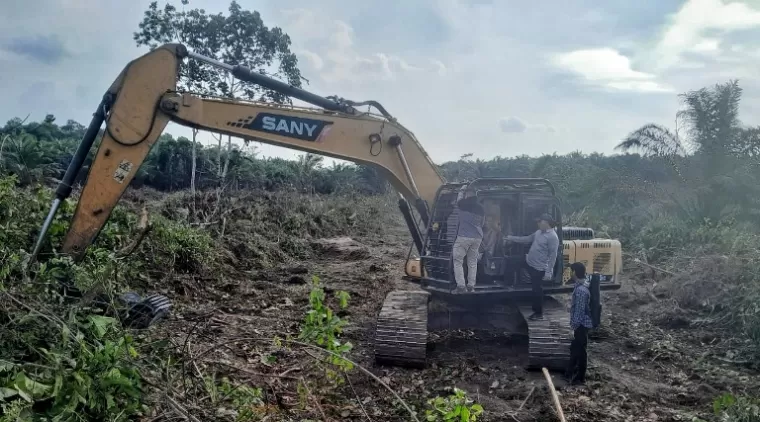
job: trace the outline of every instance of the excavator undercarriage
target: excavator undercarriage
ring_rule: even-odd
[[[533,310],[530,305],[507,301],[503,305],[496,304],[488,306],[465,306],[452,304],[442,299],[435,299],[428,291],[403,291],[390,292],[384,302],[377,321],[375,343],[375,355],[377,363],[416,368],[423,368],[426,364],[428,332],[452,330],[481,330],[509,334],[527,334],[529,340],[527,368],[565,369],[570,356],[571,331],[567,309],[556,299],[548,296],[544,302],[544,319],[535,321],[528,319]]]

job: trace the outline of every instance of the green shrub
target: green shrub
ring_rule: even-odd
[[[425,410],[425,420],[432,422],[442,421],[443,422],[475,422],[483,411],[483,407],[469,399],[465,391],[455,387],[453,393],[447,397],[442,397],[438,396],[427,401],[429,409]]]
[[[743,396],[736,396],[726,393],[713,400],[713,412],[719,422],[756,422],[760,421],[760,399]],[[692,422],[707,422],[698,418],[692,418]]]
[[[4,420],[52,420],[63,421],[99,420],[120,421],[131,420],[145,409],[142,382],[136,362],[137,353],[131,336],[119,326],[118,321],[63,301],[58,293],[61,281],[72,283],[86,294],[91,291],[113,293],[123,292],[135,278],[144,277],[145,269],[164,272],[169,268],[177,272],[200,272],[214,264],[216,256],[210,234],[160,217],[154,219],[152,231],[132,253],[121,252],[136,239],[137,216],[126,207],[117,206],[96,239],[81,261],[74,263],[69,257],[56,255],[74,210],[74,201],[65,201],[51,226],[39,262],[28,271],[24,268],[31,248],[47,212],[53,192],[46,188],[19,188],[14,177],[0,178],[0,283],[2,288],[0,319],[0,350],[4,351],[0,366],[0,403]],[[147,359],[160,359],[159,355]]]
[[[143,259],[157,269],[171,269],[180,273],[201,273],[215,263],[216,255],[214,242],[209,233],[171,221],[163,217],[156,217],[153,222],[154,228],[148,240],[141,246],[141,255]]]
[[[353,369],[353,364],[342,357],[352,349],[353,345],[349,342],[340,340],[340,336],[347,321],[337,316],[325,302],[325,294],[318,277],[314,276],[312,281],[313,285],[309,299],[310,308],[307,312],[299,335],[300,339],[324,348],[335,354],[326,356],[326,360],[334,367],[341,372]],[[334,294],[341,310],[348,308],[349,294],[344,291],[339,291]],[[342,377],[334,370],[327,368],[327,377],[337,383],[342,382]]]
[[[13,411],[28,409],[32,405],[35,419],[44,418],[63,421],[96,420],[125,421],[142,411],[142,380],[133,361],[137,356],[131,337],[119,328],[115,319],[99,315],[79,316],[72,313],[67,323],[57,323],[53,317],[45,317],[35,313],[24,313],[19,311],[10,318],[25,321],[25,325],[36,328],[43,332],[49,332],[54,326],[59,335],[43,337],[27,335],[35,344],[25,344],[36,353],[35,360],[19,361],[3,360],[0,366],[0,400]],[[19,342],[23,343],[25,339],[20,337]]]

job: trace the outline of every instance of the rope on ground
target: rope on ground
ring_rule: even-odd
[[[552,381],[551,377],[547,368],[543,367],[542,370],[543,373],[549,386],[550,391],[555,407],[558,416],[561,422],[567,422],[564,415],[557,393]]]

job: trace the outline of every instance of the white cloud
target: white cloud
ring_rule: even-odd
[[[719,51],[720,45],[720,40],[714,39],[704,39],[696,44],[691,48],[691,51],[699,53],[711,53]]]
[[[499,125],[502,131],[506,133],[521,133],[527,131],[527,124],[517,117],[511,116],[510,117],[501,119],[499,122]]]
[[[516,116],[508,116],[510,117],[503,118],[499,120],[499,126],[502,132],[507,133],[523,133],[528,131],[550,133],[556,133],[557,131],[555,127],[543,124],[531,124]]]
[[[298,57],[304,57],[312,68],[318,71],[324,68],[324,61],[318,54],[308,50],[303,49],[301,50],[296,50],[295,52]]]
[[[314,48],[299,48],[298,52],[306,57],[309,63],[323,81],[330,83],[349,82],[359,82],[365,80],[392,80],[402,73],[424,70],[424,69],[409,63],[402,57],[384,52],[366,53],[359,50],[356,45],[354,28],[346,22],[315,10],[301,9],[282,10],[287,22],[286,26],[296,44],[304,42],[298,40],[308,40],[307,44]]]
[[[448,69],[446,65],[442,62],[440,60],[434,59],[429,60],[436,69],[437,74],[440,76],[444,76],[448,73]]]
[[[539,132],[553,133],[557,133],[558,131],[555,127],[547,125],[541,124],[536,124],[534,125],[529,125],[529,130],[533,130]]]
[[[402,58],[397,56],[389,56],[389,61],[393,62],[397,64],[401,70],[410,72],[419,71],[423,71],[424,69],[420,67],[416,66],[410,64]]]
[[[554,57],[554,62],[558,66],[581,76],[589,83],[617,90],[647,92],[671,92],[671,88],[657,82],[654,75],[632,69],[629,58],[610,48],[599,48],[580,50],[559,54]]]
[[[723,0],[688,0],[672,18],[656,48],[658,68],[666,68],[672,66],[678,62],[682,54],[689,51],[708,52],[717,53],[719,49],[719,40],[713,37],[708,39],[705,34],[709,32],[727,33],[732,31],[756,28],[760,28],[760,10],[751,7],[747,4],[739,2],[727,2]]]

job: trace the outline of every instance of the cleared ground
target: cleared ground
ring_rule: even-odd
[[[462,387],[485,408],[484,421],[535,421],[556,420],[542,373],[522,369],[527,357],[527,338],[517,335],[475,332],[443,332],[430,335],[429,368],[421,370],[374,366],[372,355],[374,320],[387,293],[394,289],[416,289],[415,285],[402,281],[402,265],[408,251],[408,234],[395,228],[382,236],[314,242],[315,258],[269,270],[222,274],[205,280],[191,279],[175,282],[166,292],[172,294],[181,293],[185,298],[172,320],[161,326],[184,356],[189,383],[197,383],[200,376],[227,375],[262,388],[272,413],[268,420],[305,420],[305,415],[324,413],[334,420],[409,420],[408,415],[379,383],[355,369],[349,374],[349,382],[334,389],[318,389],[298,398],[299,379],[312,380],[317,388],[324,379],[315,352],[296,347],[287,350],[273,345],[271,338],[296,336],[308,304],[311,276],[319,276],[328,293],[343,289],[351,294],[350,305],[344,317],[350,321],[344,336],[355,345],[349,356],[386,383],[411,404],[420,407],[426,399],[447,394],[446,387]],[[554,380],[568,421],[654,421],[691,420],[689,415],[709,415],[713,398],[724,392],[760,391],[760,375],[744,363],[731,360],[733,343],[725,333],[708,327],[700,319],[682,312],[666,297],[659,297],[648,281],[637,278],[629,270],[623,290],[604,294],[603,325],[591,335],[588,383],[585,387],[566,387],[557,373]],[[316,409],[312,402],[319,401],[321,410]]]

